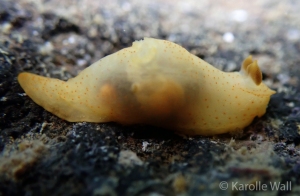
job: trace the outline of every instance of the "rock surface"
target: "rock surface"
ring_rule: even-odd
[[[207,1],[186,0],[178,2],[167,0],[140,1],[136,0],[97,0],[67,1],[19,0],[15,1],[1,0],[0,7],[0,195],[201,195],[253,195],[259,193],[270,195],[300,195],[300,56],[300,16],[299,11],[300,1],[259,0],[245,1]],[[210,137],[184,137],[155,127],[143,126],[132,126],[126,127],[113,123],[96,124],[92,123],[69,123],[58,118],[37,105],[23,92],[16,79],[18,73],[25,71],[66,80],[76,75],[87,66],[104,56],[131,45],[133,41],[144,37],[152,37],[169,40],[178,43],[196,55],[223,70],[230,71],[238,70],[242,60],[251,53],[258,60],[266,84],[278,92],[272,96],[266,115],[262,118],[256,120],[242,132]],[[283,186],[282,190],[272,190],[271,182],[291,183],[291,187]],[[265,191],[261,185],[268,185]]]

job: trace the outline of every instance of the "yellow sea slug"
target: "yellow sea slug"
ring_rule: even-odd
[[[29,73],[21,73],[18,77],[18,81],[28,96],[45,109],[61,118],[71,122],[108,122],[112,121],[127,125],[132,124],[148,124],[174,130],[180,133],[192,135],[212,135],[242,129],[251,123],[256,116],[261,117],[265,112],[271,95],[275,92],[262,83],[262,74],[258,66],[257,61],[253,61],[251,56],[245,59],[239,72],[226,73],[221,71],[199,58],[191,54],[179,45],[168,41],[149,38],[145,38],[141,41],[135,41],[132,46],[101,59],[84,70],[77,76],[65,82],[57,79],[48,78]]]

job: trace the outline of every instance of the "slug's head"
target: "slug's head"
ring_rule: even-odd
[[[257,63],[257,60],[253,61],[252,58],[252,57],[251,55],[247,57],[243,62],[240,72],[244,77],[249,77],[257,86],[261,84],[262,82],[262,73]]]
[[[262,107],[262,112],[257,116],[261,116],[265,111],[265,109],[270,99],[270,96],[276,93],[276,92],[267,87],[262,81],[262,73],[258,65],[257,60],[253,60],[251,55],[250,55],[243,61],[240,72],[239,72],[241,77],[242,77],[243,84],[242,91],[248,94],[245,98],[246,100],[246,97],[251,97],[248,95],[254,95],[255,99],[250,101],[253,103],[254,102],[258,104],[257,106]]]

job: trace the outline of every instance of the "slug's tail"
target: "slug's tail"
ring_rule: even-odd
[[[63,96],[61,89],[61,86],[65,85],[66,82],[56,79],[43,77],[38,75],[24,72],[18,75],[18,81],[21,86],[29,97],[36,103],[44,108],[48,111],[55,114],[63,119],[68,119],[70,114],[70,111],[66,111],[65,109],[67,104],[63,98],[64,94]]]

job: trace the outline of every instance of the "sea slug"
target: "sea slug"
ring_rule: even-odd
[[[199,58],[191,54],[179,45],[168,41],[149,38],[133,42],[132,46],[105,57],[101,59],[82,71],[79,75],[65,82],[57,79],[48,78],[29,73],[21,73],[18,77],[19,83],[29,97],[35,102],[50,112],[65,120],[72,122],[79,122],[83,121],[92,122],[117,122],[125,125],[136,124],[147,124],[165,128],[189,135],[212,135],[242,129],[250,124],[255,117],[261,117],[265,112],[271,95],[275,92],[262,83],[262,74],[258,66],[257,61],[253,61],[251,56],[245,59],[239,72],[226,73],[221,71]]]

